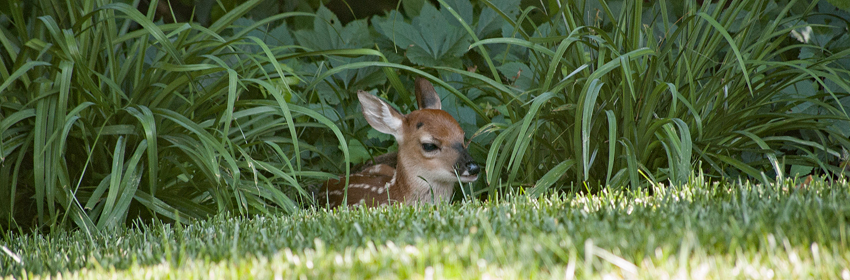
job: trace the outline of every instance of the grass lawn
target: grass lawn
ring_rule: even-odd
[[[5,237],[0,255],[0,271],[7,277],[45,278],[60,273],[62,279],[92,278],[183,279],[214,278],[312,279],[381,278],[527,279],[532,278],[630,278],[653,279],[682,278],[704,279],[767,278],[850,279],[850,238],[850,185],[846,182],[829,186],[817,181],[798,190],[793,183],[767,187],[745,184],[695,184],[680,188],[657,188],[654,193],[611,192],[594,195],[551,195],[534,200],[521,195],[501,201],[456,203],[452,205],[308,211],[289,216],[221,217],[179,225],[149,224],[88,237],[81,232]]]

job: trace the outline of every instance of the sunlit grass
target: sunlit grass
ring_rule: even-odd
[[[742,278],[791,278],[850,279],[850,251],[848,247],[850,185],[846,181],[840,184],[816,182],[799,189],[790,181],[775,187],[746,184],[692,184],[685,187],[654,188],[655,194],[614,192],[592,195],[548,195],[536,200],[520,195],[496,202],[469,202],[429,207],[390,207],[374,209],[310,210],[287,216],[219,217],[206,221],[177,225],[161,224],[145,225],[90,239],[80,232],[5,238],[6,252],[1,254],[3,273],[10,276],[62,274],[63,278],[232,278],[297,278],[301,276],[324,279],[385,277],[394,278],[499,278],[506,279],[592,277],[660,279],[671,278],[719,279]]]

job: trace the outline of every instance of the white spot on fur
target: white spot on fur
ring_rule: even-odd
[[[375,165],[365,170],[364,173],[370,173],[374,174],[379,173],[382,167],[381,165]]]
[[[371,188],[371,185],[365,184],[350,184],[349,187],[349,189],[356,188],[368,189]]]

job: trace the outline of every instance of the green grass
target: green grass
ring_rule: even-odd
[[[800,190],[790,181],[774,186],[739,184],[695,183],[683,188],[654,188],[655,193],[608,192],[595,195],[546,195],[536,200],[520,194],[503,200],[422,207],[389,207],[373,209],[309,210],[285,216],[267,215],[247,218],[219,216],[210,220],[181,224],[145,224],[90,238],[82,232],[60,232],[44,235],[6,236],[0,256],[3,275],[38,278],[61,272],[63,278],[233,278],[297,278],[304,276],[311,279],[372,278],[495,278],[510,279],[578,277],[583,278],[630,277],[657,279],[672,277],[724,279],[739,278],[783,278],[850,279],[850,252],[848,248],[850,185],[845,181],[831,185],[816,181]]]

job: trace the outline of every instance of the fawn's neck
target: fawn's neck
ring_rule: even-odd
[[[399,158],[395,173],[389,187],[390,193],[392,199],[406,204],[423,203],[428,203],[432,204],[450,200],[453,193],[454,183],[438,182],[431,182],[424,179],[429,174],[419,174],[424,172],[418,172],[413,168],[408,168],[403,159]]]

